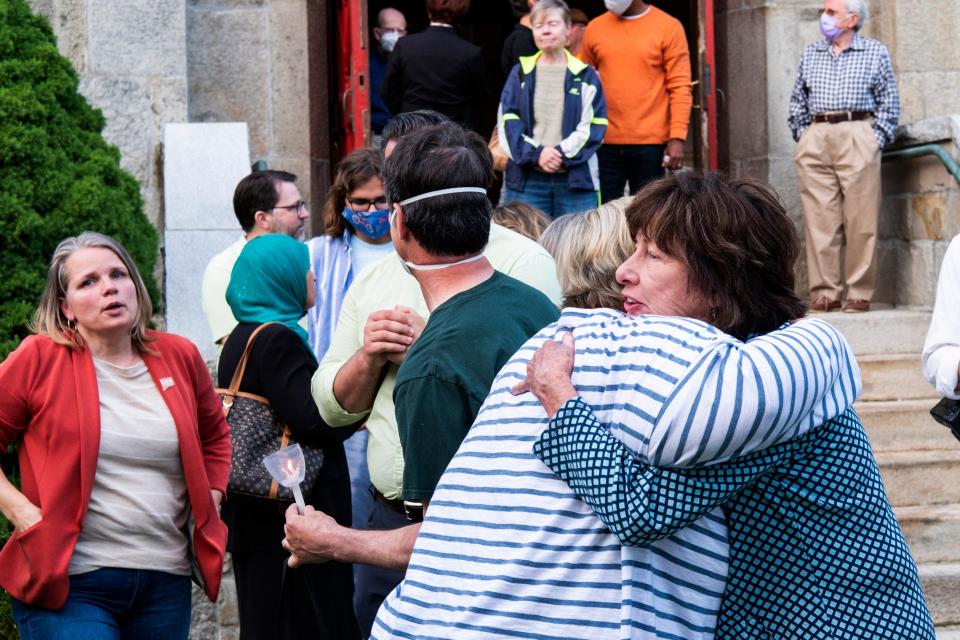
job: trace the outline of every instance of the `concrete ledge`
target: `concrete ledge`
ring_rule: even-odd
[[[950,504],[949,505],[897,507],[895,513],[914,559],[917,563],[942,563],[960,560],[960,504]]]
[[[956,145],[960,137],[960,114],[940,117],[930,118],[900,125],[897,129],[894,141],[884,150],[893,150],[910,146],[951,141]],[[956,146],[957,150],[960,150],[960,146]]]
[[[954,625],[960,625],[960,598],[956,597],[960,589],[960,563],[944,563],[942,564],[923,564],[918,567],[919,573],[925,596],[935,624],[943,626]]]
[[[857,404],[855,408],[863,423],[871,442],[874,452],[921,451],[960,451],[960,443],[952,435],[948,429],[937,423],[930,417],[929,411],[937,399],[920,399],[918,400],[863,402]]]
[[[816,317],[830,323],[843,333],[857,356],[921,353],[931,316],[931,310],[921,310],[887,309],[872,311],[862,314],[851,314],[836,312],[815,314]]]
[[[875,454],[890,502],[895,507],[948,504],[960,504],[960,447],[952,451],[929,451],[879,452]]]
[[[919,354],[891,354],[889,355],[865,355],[857,357],[863,381],[863,390],[860,398],[861,402],[901,400],[928,399],[935,401],[939,397],[926,379],[921,369]]]

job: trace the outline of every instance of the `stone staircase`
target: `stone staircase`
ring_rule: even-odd
[[[960,640],[960,444],[947,429],[934,422],[928,412],[938,398],[935,391],[926,381],[920,368],[920,356],[930,317],[930,311],[890,309],[874,311],[864,315],[833,313],[818,315],[842,331],[853,348],[861,368],[864,387],[857,409],[868,433],[891,501],[912,554],[918,564],[921,580],[937,629],[937,640]]]

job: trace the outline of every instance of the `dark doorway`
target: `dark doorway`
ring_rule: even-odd
[[[513,29],[516,22],[507,0],[474,0],[468,14],[457,30],[463,37],[484,49],[487,76],[487,94],[481,113],[480,123],[484,131],[493,131],[500,92],[505,78],[501,75],[499,60],[503,42]],[[700,82],[705,63],[703,52],[704,32],[702,4],[714,0],[652,0],[651,4],[677,18],[684,26],[691,57],[692,77],[694,84],[693,99],[694,103],[686,148],[687,154],[687,165],[699,169],[706,169],[706,160],[704,156],[705,128],[703,115],[704,93]],[[382,8],[393,7],[403,12],[407,19],[409,33],[414,33],[428,27],[424,0],[353,0],[366,3],[368,26],[371,31],[376,24],[377,15]],[[570,8],[579,8],[592,19],[605,11],[603,0],[568,0]],[[372,31],[366,35],[372,40]]]

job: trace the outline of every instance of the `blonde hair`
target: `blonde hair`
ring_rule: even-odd
[[[134,347],[141,351],[149,351],[148,345],[153,339],[146,334],[152,313],[152,305],[145,285],[136,265],[124,247],[113,238],[96,232],[83,232],[77,236],[69,237],[61,241],[56,248],[50,261],[46,283],[38,306],[29,327],[33,333],[48,337],[56,343],[79,349],[84,347],[83,339],[79,332],[67,319],[61,308],[61,303],[65,297],[69,281],[65,263],[72,254],[81,249],[101,248],[110,250],[121,260],[135,286],[138,306],[138,313],[131,331],[131,339]]]
[[[538,16],[550,10],[557,9],[561,11],[562,18],[568,29],[572,24],[569,6],[562,0],[538,0],[529,13],[531,24],[536,20]]]
[[[544,213],[539,209],[527,203],[519,201],[515,201],[497,206],[492,213],[492,222],[512,230],[533,240],[537,241],[550,222]]]
[[[541,237],[540,242],[555,259],[559,281],[564,295],[563,307],[623,309],[623,298],[620,285],[616,282],[616,270],[633,252],[635,244],[629,233],[623,210],[625,202],[615,201],[603,205],[594,210],[561,216],[548,226]]]

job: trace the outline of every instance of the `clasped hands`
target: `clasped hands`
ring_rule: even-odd
[[[381,310],[370,314],[365,324],[362,350],[366,358],[372,362],[381,366],[389,362],[398,365],[402,363],[410,347],[423,331],[426,321],[412,309],[398,305],[392,309]]]
[[[544,147],[539,155],[538,165],[545,173],[557,173],[563,166],[563,156],[557,148],[553,147]]]

